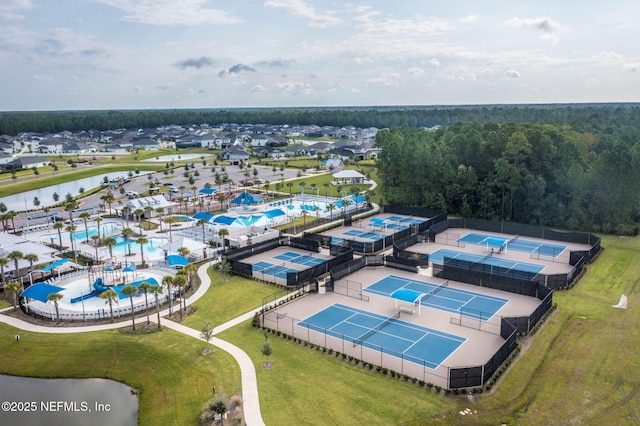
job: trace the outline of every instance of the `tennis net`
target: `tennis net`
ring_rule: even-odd
[[[449,279],[442,284],[437,286],[433,289],[420,298],[421,301],[434,295],[439,292],[443,289],[449,286]]]
[[[505,248],[508,249],[511,243],[517,240],[518,240],[519,236],[518,234],[512,238],[505,242]]]
[[[353,340],[353,346],[362,345],[362,342],[369,338],[374,334],[378,332],[394,320],[400,318],[400,311],[392,316],[386,318],[379,324],[373,328],[364,333],[357,338]]]

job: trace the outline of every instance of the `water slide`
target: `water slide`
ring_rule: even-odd
[[[98,277],[93,285],[94,290],[87,294],[71,299],[71,303],[75,303],[95,296],[96,297],[109,288],[103,285],[103,281],[101,277]]]

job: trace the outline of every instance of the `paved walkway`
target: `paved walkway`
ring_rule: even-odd
[[[265,425],[261,415],[255,367],[252,360],[243,350],[232,344],[221,339],[214,337],[210,343],[231,354],[239,365],[241,373],[243,408],[245,422],[250,426],[257,425]],[[127,320],[116,323],[89,326],[67,327],[50,327],[32,324],[16,318],[0,314],[0,321],[19,329],[35,332],[56,334],[89,332],[126,327],[132,322]],[[186,300],[187,305],[194,303],[206,293],[211,283],[207,274],[207,269],[211,263],[205,263],[198,270],[198,275],[201,281],[201,285],[195,293]],[[200,340],[206,341],[200,336],[201,332],[170,320],[163,318],[162,325],[170,329]],[[255,310],[248,312],[214,328],[214,335],[252,318],[262,308],[256,308]],[[146,316],[136,317],[136,323],[146,323]],[[168,315],[169,309],[161,311],[162,316]],[[9,307],[0,311],[0,313],[13,309]],[[155,314],[149,318],[154,322]],[[276,301],[284,300],[287,296]]]

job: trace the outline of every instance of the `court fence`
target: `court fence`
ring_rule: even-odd
[[[439,223],[433,228],[434,234],[442,232],[449,228],[466,228],[483,231],[515,235],[522,237],[529,237],[557,241],[589,245],[591,249],[584,251],[578,251],[585,259],[588,263],[599,252],[601,245],[601,238],[589,233],[573,232],[565,232],[559,231],[542,226],[508,222],[497,222],[479,219],[459,218],[461,219],[448,219]]]
[[[384,213],[393,213],[408,216],[414,216],[427,219],[423,222],[417,225],[417,229],[416,232],[423,232],[427,231],[436,224],[447,220],[447,212],[440,210],[421,207],[416,207],[393,204],[384,206]]]
[[[261,313],[260,323],[263,328],[271,330],[281,337],[307,345],[314,345],[326,353],[347,359],[356,364],[361,364],[382,373],[405,378],[406,380],[413,379],[422,383],[449,389],[481,387],[489,383],[492,376],[517,347],[517,330],[509,319],[501,319],[500,335],[506,340],[492,357],[484,365],[474,366],[452,367],[443,363],[432,369],[433,362],[406,355],[391,348],[360,341],[350,336],[346,336],[318,326],[313,326],[277,309]],[[352,288],[357,288],[357,282]]]
[[[433,269],[433,275],[439,278],[462,282],[478,286],[485,287],[538,298],[541,302],[531,315],[522,317],[513,317],[509,318],[510,323],[514,326],[519,333],[525,333],[529,332],[536,326],[543,316],[553,306],[553,290],[541,283],[524,279],[508,277],[503,275],[493,275],[487,272],[470,270],[462,267],[457,263],[455,264],[446,262],[442,265],[434,264]],[[463,311],[459,314],[462,315],[458,325],[463,325],[470,320],[462,319]]]
[[[351,337],[337,334],[327,329],[309,325],[277,309],[263,313],[261,323],[264,328],[272,330],[279,336],[289,339],[299,339],[301,343],[316,345],[328,353],[358,363],[375,365],[376,371],[412,378],[447,389],[451,388],[449,381],[450,368],[442,363],[435,370],[428,366],[433,364],[426,360],[419,360],[412,356],[410,360],[407,355],[390,348],[368,343],[364,345],[360,344]]]

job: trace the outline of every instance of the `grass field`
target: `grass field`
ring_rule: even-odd
[[[451,425],[563,425],[567,424],[602,425],[639,424],[640,418],[640,358],[638,354],[640,312],[636,307],[640,278],[640,238],[605,237],[602,244],[606,249],[574,289],[553,294],[558,307],[535,336],[523,341],[523,351],[492,392],[476,395],[474,402],[465,397],[440,396],[401,380],[389,378],[295,343],[271,335],[273,368],[264,370],[261,349],[264,336],[247,322],[217,335],[240,347],[250,355],[256,365],[262,411],[266,424],[350,425],[354,424]],[[11,343],[0,350],[0,373],[49,377],[109,377],[142,390],[140,416],[143,424],[194,424],[211,386],[219,382],[228,395],[239,387],[239,371],[234,361],[220,350],[208,358],[201,354],[204,343],[167,331],[149,335],[131,336],[115,331],[76,335],[44,335],[21,332],[23,338],[19,344],[13,344],[14,329],[0,324],[0,340]],[[214,326],[261,303],[262,293],[271,294],[275,287],[233,277],[226,284],[215,272],[212,288],[198,304],[198,311],[184,322],[197,330],[207,321]],[[629,310],[613,309],[622,292],[629,297]],[[467,408],[477,413],[461,416],[459,412]]]
[[[209,355],[201,354],[207,344],[171,331],[165,331],[144,335],[134,335],[124,334],[116,330],[102,332],[61,335],[32,333],[20,331],[21,341],[16,343],[13,338],[18,330],[0,323],[0,339],[3,343],[0,353],[0,373],[22,376],[79,378],[92,377],[108,378],[122,382],[140,391],[139,421],[143,425],[180,425],[195,424],[203,404],[211,395],[212,386],[223,389],[229,396],[240,389],[240,376],[238,367],[229,354],[219,350]]]

